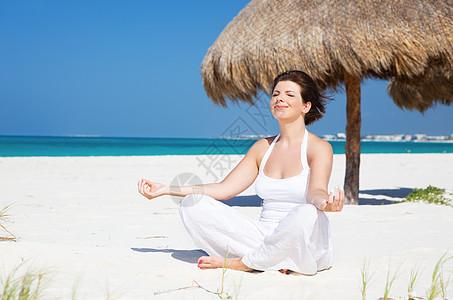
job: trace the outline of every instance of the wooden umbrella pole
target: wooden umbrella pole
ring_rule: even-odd
[[[347,104],[346,107],[347,118],[346,131],[346,143],[345,147],[346,163],[346,168],[344,185],[345,195],[345,202],[349,204],[358,204],[359,197],[359,183],[360,161],[361,143],[360,145],[361,131],[361,95],[360,78],[351,75],[345,72],[344,80],[346,91]]]

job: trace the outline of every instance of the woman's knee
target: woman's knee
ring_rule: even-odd
[[[296,206],[294,209],[296,214],[302,214],[305,216],[317,216],[317,209],[314,205],[310,204],[303,204]]]
[[[208,212],[212,210],[215,205],[216,200],[209,196],[201,194],[191,194],[184,197],[180,203],[179,211],[181,215],[188,215],[197,216]]]
[[[189,194],[182,199],[179,206],[179,212],[183,222],[185,222],[189,220],[197,219],[199,215],[203,209],[204,205],[199,205],[200,201],[204,201],[203,198],[204,195],[200,194]]]
[[[201,194],[189,194],[182,199],[180,203],[180,208],[191,207],[195,206],[208,196]]]
[[[318,211],[316,207],[314,205],[310,204],[302,204],[293,209],[293,214],[295,219],[303,225],[311,224],[315,223],[318,217]]]

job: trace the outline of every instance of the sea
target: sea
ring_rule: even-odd
[[[192,155],[245,154],[257,139],[205,138],[140,138],[96,137],[60,137],[14,136],[0,136],[0,157],[14,157],[47,156],[55,157],[64,156],[139,156],[162,155]],[[376,141],[361,141],[361,153],[453,153],[453,143],[449,142],[398,142]],[[334,154],[344,154],[345,141],[329,141],[333,148]]]

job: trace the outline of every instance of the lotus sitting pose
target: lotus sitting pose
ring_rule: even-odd
[[[312,79],[303,71],[287,71],[274,78],[270,108],[273,116],[278,120],[280,133],[275,136],[258,140],[239,163],[221,182],[175,188],[143,179],[138,182],[139,193],[150,200],[163,195],[183,196],[180,206],[180,214],[185,227],[197,246],[210,255],[199,257],[198,266],[202,269],[221,268],[225,265],[230,269],[246,271],[257,270],[278,270],[283,273],[290,271],[311,275],[331,267],[333,260],[329,220],[324,212],[337,212],[342,210],[344,202],[344,191],[338,187],[329,194],[328,186],[333,164],[333,152],[330,144],[307,131],[306,126],[321,118],[325,111],[326,97],[321,93]],[[257,196],[264,200],[259,220],[252,220],[220,201],[234,197],[255,183]],[[203,192],[195,195],[194,191]]]

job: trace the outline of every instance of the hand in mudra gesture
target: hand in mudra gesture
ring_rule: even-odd
[[[150,200],[157,197],[164,195],[166,190],[166,186],[162,184],[153,182],[150,181],[145,179],[141,179],[138,183],[138,189],[139,193],[145,197]]]
[[[336,187],[335,192],[330,192],[328,200],[324,199],[325,200],[320,201],[320,203],[315,203],[315,206],[320,210],[330,212],[338,212],[342,210],[344,203],[344,191],[338,187]]]

